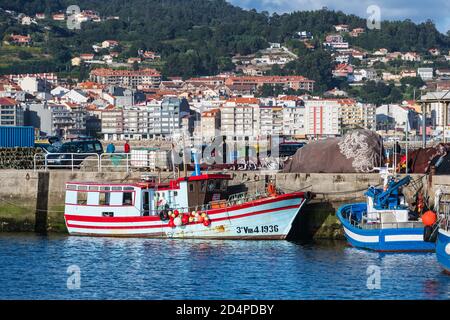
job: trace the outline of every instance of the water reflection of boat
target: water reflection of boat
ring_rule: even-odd
[[[384,178],[384,188],[370,187],[366,193],[366,203],[357,203],[344,205],[338,209],[337,215],[344,228],[345,235],[348,241],[352,246],[360,248],[378,251],[434,251],[435,247],[434,243],[424,242],[424,226],[421,221],[409,209],[404,196],[400,190],[403,186],[408,185],[411,181],[410,175],[397,181],[386,169],[381,173]]]

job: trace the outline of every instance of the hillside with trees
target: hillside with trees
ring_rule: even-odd
[[[50,19],[42,25],[21,25],[0,11],[0,33],[3,39],[11,33],[30,34],[39,50],[31,55],[25,53],[13,64],[0,64],[0,73],[35,71],[47,71],[72,72],[70,59],[82,53],[91,52],[93,44],[109,39],[118,40],[121,44],[119,50],[122,58],[134,57],[139,49],[159,52],[164,62],[160,68],[165,76],[180,76],[187,77],[213,74],[234,69],[231,57],[237,54],[246,55],[267,47],[269,42],[276,42],[288,45],[299,53],[299,59],[286,65],[284,69],[274,68],[270,73],[287,74],[299,73],[316,81],[319,92],[340,84],[331,78],[332,62],[328,52],[319,48],[326,34],[334,31],[334,25],[346,24],[353,28],[365,26],[365,20],[359,17],[329,10],[307,11],[280,14],[245,10],[221,0],[79,0],[78,4],[82,10],[96,10],[104,17],[117,15],[119,20],[111,19],[99,23],[87,22],[82,24],[81,30],[69,30],[65,26]],[[368,50],[385,48],[391,51],[409,51],[426,52],[429,48],[450,49],[450,37],[440,33],[430,21],[419,24],[407,21],[383,21],[381,30],[369,30],[359,37],[346,39],[353,45]],[[74,1],[68,0],[0,0],[0,8],[33,16],[37,13],[47,13],[64,12]],[[303,29],[311,32],[314,37],[314,43],[319,49],[313,51],[298,47],[292,41],[294,35]],[[46,63],[38,64],[39,58]]]

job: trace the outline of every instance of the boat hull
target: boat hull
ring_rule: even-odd
[[[436,254],[438,262],[440,263],[446,272],[450,274],[450,232],[442,229],[440,229],[438,234],[436,248]]]
[[[427,252],[435,250],[435,244],[423,241],[424,228],[397,228],[375,229],[362,229],[355,226],[344,216],[343,212],[352,208],[352,206],[362,206],[366,204],[360,203],[356,204],[345,205],[339,208],[337,212],[337,216],[343,226],[345,236],[350,245],[359,248],[381,252]]]
[[[226,208],[215,209],[206,211],[211,221],[211,226],[205,226],[201,223],[192,223],[182,226],[170,227],[167,221],[161,221],[160,216],[138,217],[103,217],[84,215],[83,213],[73,214],[66,212],[65,217],[67,229],[71,235],[101,236],[108,237],[136,237],[159,238],[188,238],[211,239],[274,239],[281,240],[286,238],[292,226],[293,221],[300,212],[307,199],[303,193],[294,193],[257,200],[247,203]]]

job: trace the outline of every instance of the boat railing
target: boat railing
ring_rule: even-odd
[[[231,206],[238,205],[252,201],[267,197],[267,194],[264,192],[259,192],[258,190],[254,193],[243,192],[230,195],[227,201],[227,206]]]
[[[445,230],[450,230],[450,202],[441,200],[439,204],[439,212],[440,216],[439,221],[439,227]]]
[[[366,230],[379,229],[388,229],[411,228],[419,228],[423,227],[422,222],[418,221],[396,222],[381,223],[377,221],[373,221],[369,222],[364,220],[360,222],[353,218],[352,212],[351,208],[346,214],[347,219],[351,225],[357,228]]]
[[[423,226],[422,222],[418,221],[410,221],[406,222],[399,222],[379,223],[380,222],[366,223],[360,224],[360,228],[363,229],[390,229],[411,228],[423,228]]]

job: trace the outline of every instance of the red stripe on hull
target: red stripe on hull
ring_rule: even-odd
[[[207,210],[207,214],[210,215],[239,210],[255,206],[258,206],[280,201],[293,199],[296,198],[302,198],[303,203],[304,195],[303,191],[298,193],[292,193],[278,196],[273,198],[267,198],[253,201],[245,204],[233,206],[226,208]],[[81,216],[68,214],[64,214],[66,218],[80,221],[89,222],[149,222],[158,221],[161,219],[157,216],[153,216],[145,217],[141,216],[129,217],[101,217]]]
[[[137,229],[160,228],[170,228],[168,224],[164,224],[144,226],[93,226],[77,225],[75,221],[75,223],[67,223],[68,227],[76,228],[91,229]],[[225,220],[232,220],[241,218],[251,216],[269,213],[273,212],[299,208],[302,202],[300,204],[271,209],[262,210],[254,212],[241,214],[233,216],[226,217],[214,219],[210,219],[212,223]],[[113,220],[115,221],[99,220],[104,218],[102,217],[91,217],[71,215],[66,215],[66,220],[75,220],[79,222],[142,222],[142,220],[125,221],[121,221]],[[196,223],[192,223],[189,225],[200,224],[202,222],[197,222]],[[106,219],[116,219],[109,217],[103,217]],[[93,221],[92,218],[97,219]],[[159,220],[159,218],[156,219]]]

